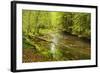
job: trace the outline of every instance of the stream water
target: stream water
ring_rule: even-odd
[[[57,35],[53,34],[51,35],[52,39],[51,42],[52,40],[51,47],[50,46],[51,50],[53,57],[53,58],[57,57],[55,55],[56,46],[58,42],[58,38]]]
[[[58,59],[62,58],[66,60],[69,59],[89,59],[90,57],[90,43],[82,39],[75,36],[69,35],[65,35],[53,34],[51,35],[52,39],[51,41],[52,41],[50,49],[51,49],[52,55],[54,59],[57,59],[58,56]]]
[[[38,47],[34,47],[38,50],[35,52],[34,50],[32,53],[31,49],[27,48],[29,49],[24,49],[23,54],[23,62],[37,62],[52,61],[58,61],[73,60],[82,60],[91,59],[91,47],[90,42],[88,42],[76,36],[69,35],[53,34],[48,35],[52,38],[49,38],[49,39],[51,42],[40,40],[35,38],[33,41],[37,46]]]

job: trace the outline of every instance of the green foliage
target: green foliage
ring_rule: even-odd
[[[82,54],[80,55],[80,51],[77,52],[76,50],[74,50],[75,51],[71,50],[72,48],[70,49],[68,47],[70,43],[70,41],[68,41],[68,39],[67,39],[67,42],[61,40],[62,37],[64,37],[64,35],[67,35],[68,34],[77,36],[79,38],[79,37],[84,37],[88,39],[90,39],[91,38],[91,14],[90,13],[80,13],[80,12],[56,12],[56,11],[24,10],[22,11],[22,36],[23,36],[23,47],[25,49],[28,48],[28,51],[30,49],[35,51],[36,50],[37,51],[37,53],[34,53],[34,52],[32,53],[34,56],[33,56],[32,61],[34,57],[39,58],[40,61],[42,61],[41,58],[43,58],[43,61],[48,61],[48,60],[51,61],[51,60],[56,60],[56,61],[59,61],[59,60],[72,60],[72,59],[77,59],[77,58],[74,56],[75,54],[79,54],[77,55],[78,56],[78,60],[79,58],[82,59],[83,58],[85,59],[85,58],[90,58],[90,56],[87,55],[87,54]],[[56,43],[54,41],[51,40],[54,39],[54,36],[52,36],[52,33],[53,35],[56,35],[57,38],[60,38],[61,41],[63,42],[63,44],[58,44],[62,42]],[[55,44],[55,46],[57,46],[54,53],[51,52],[50,47],[51,45],[50,45],[52,43]],[[58,45],[62,46],[64,44],[65,46],[62,47],[58,47]],[[63,40],[66,40],[66,38],[63,38]],[[65,47],[65,49],[64,50],[62,50],[63,49],[63,47]],[[70,44],[73,45],[74,42]],[[76,47],[75,49],[77,49]],[[78,55],[80,55],[80,57]],[[36,59],[34,61],[36,61]],[[67,49],[66,46],[67,46]],[[73,54],[72,51],[73,51]],[[36,49],[34,50],[34,49]],[[72,42],[72,41],[71,41]],[[68,46],[67,46],[68,45]],[[31,48],[32,48],[32,49]],[[78,50],[79,50],[79,49]],[[70,52],[70,53],[69,53]],[[38,56],[38,57],[37,57]]]
[[[79,35],[81,35],[89,38],[90,36],[90,17],[91,17],[89,13],[74,13],[73,16],[73,20],[72,33]]]
[[[90,24],[91,15],[90,13],[86,13],[70,12],[57,12],[41,11],[37,11],[27,10],[23,10],[23,34],[24,34],[28,35],[26,34],[41,35],[48,34],[54,32],[67,32],[71,34],[73,34],[78,36],[82,35],[81,36],[89,38],[91,36],[90,33],[91,33],[90,28],[90,26],[91,22]]]

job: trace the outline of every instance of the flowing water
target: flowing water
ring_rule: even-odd
[[[34,38],[36,39],[33,39],[33,41],[36,47],[32,49],[37,49],[36,50],[36,51],[34,50],[32,53],[31,49],[27,48],[29,49],[24,49],[23,54],[23,62],[37,62],[52,61],[60,61],[75,60],[82,60],[91,59],[91,47],[90,42],[88,42],[76,36],[69,35],[55,34],[49,34],[51,35],[47,35],[51,38],[47,39],[47,37],[44,38],[51,41],[51,42],[46,41],[38,39]]]
[[[51,52],[53,56],[53,58],[57,57],[55,55],[56,46],[58,42],[58,40],[57,35],[53,34],[50,36],[52,37],[51,41],[52,41],[51,45],[50,49],[51,47]]]

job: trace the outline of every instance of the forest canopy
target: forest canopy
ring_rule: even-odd
[[[23,17],[22,16],[23,22],[23,33],[24,35],[31,34],[38,35],[42,35],[47,33],[48,34],[53,32],[54,34],[54,32],[57,33],[55,32],[64,33],[62,32],[68,33],[79,36],[85,37],[90,39],[91,34],[91,30],[90,29],[91,23],[90,18],[91,20],[91,14],[89,13],[72,12],[56,12],[44,11],[28,10],[24,10],[22,11]]]

